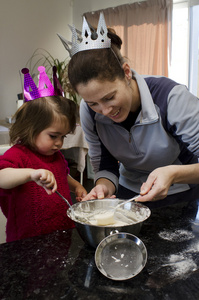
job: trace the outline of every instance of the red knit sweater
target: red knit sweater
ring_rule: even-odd
[[[46,234],[58,230],[62,230],[74,227],[74,223],[68,218],[66,212],[68,208],[67,204],[56,194],[48,195],[45,190],[32,181],[12,189],[6,190],[0,188],[0,205],[3,212],[7,219],[6,231],[7,237],[7,242],[43,234]],[[67,175],[69,171],[68,165],[60,151],[50,156],[45,156],[32,151],[26,147],[21,145],[15,145],[8,150],[3,156],[0,156],[0,169],[9,167],[14,168],[48,169],[53,173],[56,179],[58,187],[58,191],[71,202],[70,192],[67,179]]]

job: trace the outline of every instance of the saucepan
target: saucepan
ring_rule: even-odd
[[[140,203],[136,202],[130,202],[123,205],[117,213],[118,220],[114,224],[106,225],[98,225],[96,222],[96,215],[102,214],[111,211],[120,203],[125,200],[115,198],[107,198],[103,199],[98,199],[85,201],[77,203],[72,205],[72,210],[70,207],[67,211],[67,216],[74,221],[79,234],[85,243],[95,248],[96,248],[103,239],[111,234],[115,230],[118,232],[123,232],[138,235],[141,229],[143,222],[148,219],[151,213],[150,209],[144,205]]]

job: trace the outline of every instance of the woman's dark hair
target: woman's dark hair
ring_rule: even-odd
[[[44,97],[29,101],[25,103],[18,109],[13,118],[14,122],[10,130],[10,140],[11,144],[15,144],[20,142],[20,144],[25,145],[33,149],[35,148],[35,140],[39,133],[50,126],[53,122],[58,120],[66,126],[69,126],[69,131],[74,132],[76,125],[76,111],[77,113],[76,104],[72,100],[65,98],[61,96],[52,96],[50,97]]]
[[[109,28],[108,31],[108,36],[111,40],[111,48],[95,49],[85,51],[81,51],[75,54],[71,59],[69,63],[68,70],[68,74],[69,80],[73,89],[77,92],[76,88],[79,83],[86,84],[89,80],[93,79],[113,81],[117,78],[123,79],[125,76],[124,71],[122,67],[124,60],[120,52],[122,41],[119,36],[115,33],[113,29]]]

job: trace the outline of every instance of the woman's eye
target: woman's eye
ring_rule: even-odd
[[[114,97],[114,95],[111,96],[106,98],[105,100],[112,100]]]
[[[58,137],[54,135],[50,135],[49,134],[50,138],[55,139]]]
[[[97,104],[93,103],[89,103],[88,105],[91,107],[95,106]]]

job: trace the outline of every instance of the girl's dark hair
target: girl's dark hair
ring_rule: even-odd
[[[76,111],[77,113],[76,104],[72,100],[65,98],[61,96],[52,96],[50,97],[44,97],[29,101],[25,103],[18,109],[13,118],[15,121],[11,127],[10,132],[10,140],[11,144],[19,143],[27,146],[33,149],[35,148],[35,140],[39,133],[50,126],[54,121],[58,120],[66,126],[69,126],[69,131],[74,132],[76,125]]]
[[[86,84],[89,80],[94,79],[113,81],[117,78],[123,79],[125,76],[124,71],[122,67],[124,60],[120,52],[122,41],[119,36],[115,33],[113,29],[109,28],[108,31],[108,36],[111,40],[111,48],[89,50],[85,51],[81,51],[75,54],[71,59],[69,63],[68,70],[68,74],[69,80],[73,89],[77,92],[76,88],[79,83]]]

